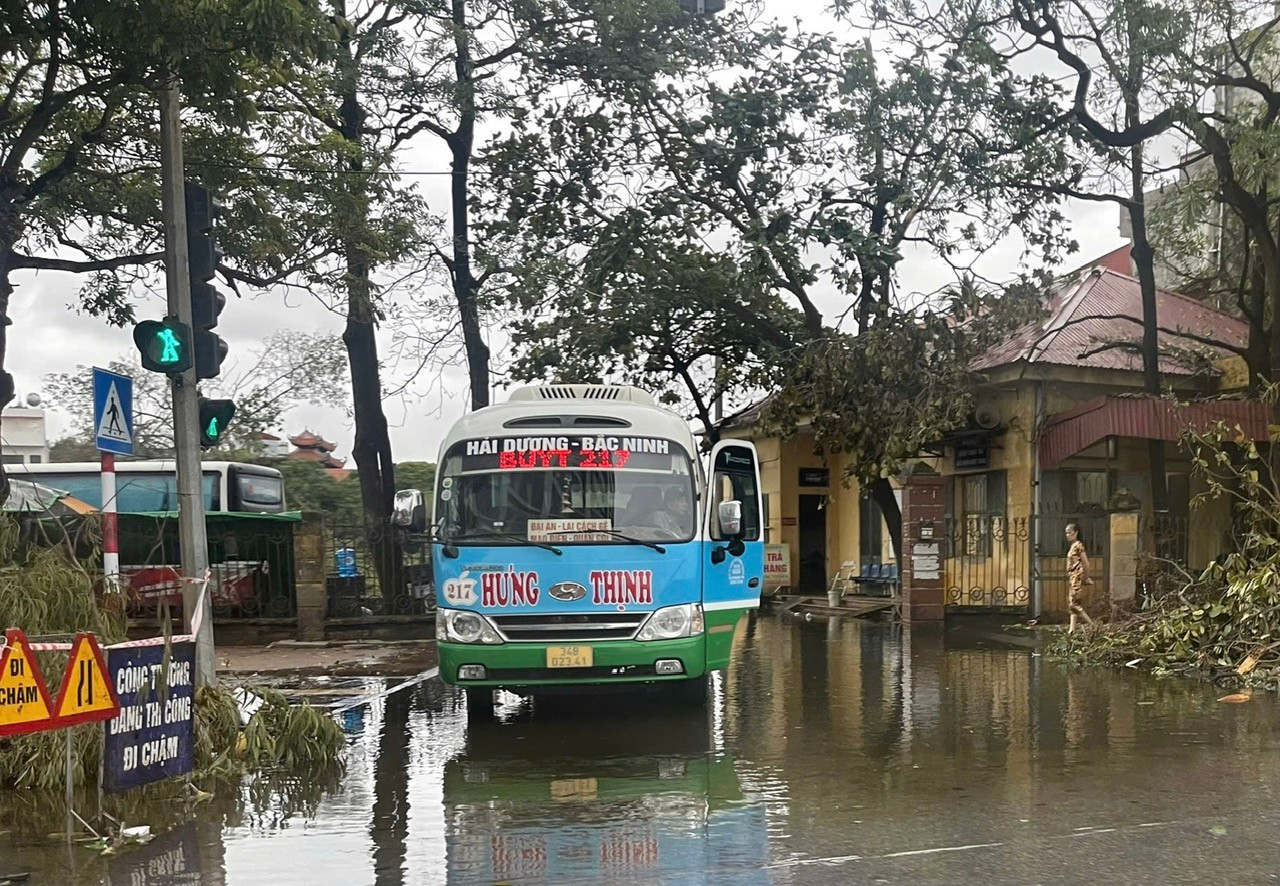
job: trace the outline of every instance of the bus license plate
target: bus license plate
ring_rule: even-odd
[[[591,646],[548,646],[546,653],[547,668],[584,668],[593,666],[593,651]]]

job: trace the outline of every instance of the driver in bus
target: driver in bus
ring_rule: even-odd
[[[669,487],[664,494],[664,502],[665,510],[659,512],[657,522],[660,527],[671,534],[672,538],[684,538],[690,534],[690,513],[689,490],[679,487]]]

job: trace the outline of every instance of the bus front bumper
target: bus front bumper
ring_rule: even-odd
[[[503,688],[547,686],[600,685],[676,681],[703,676],[706,672],[706,639],[704,634],[689,638],[648,642],[626,641],[606,641],[570,644],[508,643],[500,645],[438,643],[440,675],[444,682],[454,685]],[[549,667],[549,648],[567,646],[589,648],[592,662],[590,667]],[[668,663],[674,661],[680,662],[680,672],[662,674],[658,672],[659,662]],[[478,666],[484,667],[484,678],[464,679],[459,675]],[[672,665],[664,664],[664,669],[670,670]]]

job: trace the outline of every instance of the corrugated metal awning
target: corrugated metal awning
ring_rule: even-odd
[[[1238,426],[1246,436],[1259,441],[1269,440],[1268,410],[1265,404],[1251,400],[1221,400],[1187,404],[1159,398],[1115,397],[1103,396],[1049,417],[1039,435],[1038,450],[1041,469],[1051,469],[1069,457],[1110,436],[1177,441],[1185,429],[1205,429],[1220,421],[1232,428]]]

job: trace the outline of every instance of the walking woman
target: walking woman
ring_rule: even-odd
[[[1067,568],[1069,587],[1069,602],[1070,614],[1069,633],[1075,630],[1078,617],[1083,618],[1086,624],[1093,625],[1093,620],[1082,606],[1085,587],[1093,585],[1088,556],[1084,545],[1080,538],[1080,525],[1073,522],[1066,526],[1065,534],[1069,546],[1067,554]]]

